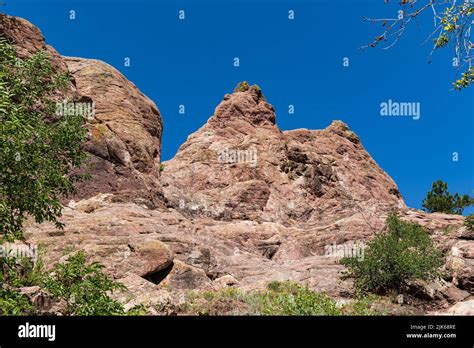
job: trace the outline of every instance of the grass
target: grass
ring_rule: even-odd
[[[305,286],[290,281],[280,282],[275,281],[268,284],[266,290],[260,291],[245,291],[235,288],[227,288],[217,291],[193,292],[188,295],[187,301],[180,310],[186,314],[211,315],[252,315],[275,316],[331,316],[354,315],[375,315],[380,314],[370,308],[374,298],[370,297],[358,299],[347,304],[341,305],[324,293],[314,291]]]

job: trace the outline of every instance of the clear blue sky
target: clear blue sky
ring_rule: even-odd
[[[382,0],[315,0],[311,1],[261,0],[222,1],[214,0],[114,1],[62,0],[24,1],[6,0],[3,12],[25,18],[40,27],[48,42],[62,54],[104,60],[121,71],[158,105],[164,121],[162,160],[171,159],[188,135],[204,124],[225,93],[231,92],[238,81],[246,80],[259,85],[267,98],[276,108],[278,125],[283,130],[299,128],[323,129],[334,119],[342,119],[360,136],[365,147],[378,163],[397,183],[408,205],[418,209],[432,182],[440,178],[448,182],[450,191],[474,194],[474,147],[473,143],[474,87],[463,92],[449,91],[456,75],[451,65],[452,51],[439,51],[431,64],[427,64],[430,45],[421,45],[432,28],[429,13],[412,26],[398,45],[387,51],[376,49],[362,51],[358,48],[379,33],[375,25],[362,21],[363,16],[382,17],[398,8],[396,0],[386,6]],[[380,117],[380,103],[388,100],[421,103],[421,117],[417,122],[408,117]],[[178,21],[178,12],[185,9],[186,20]],[[186,105],[186,115],[178,114],[179,104]],[[233,67],[233,57],[240,57],[241,67]],[[288,104],[295,104],[295,114],[288,115]],[[288,21],[289,9],[295,10],[295,20]],[[76,10],[76,20],[69,20],[69,10]],[[124,57],[131,57],[131,67],[124,67]],[[343,67],[343,57],[350,58],[350,67]],[[459,152],[459,162],[452,161],[453,152]]]

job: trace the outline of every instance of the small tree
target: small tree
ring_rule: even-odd
[[[348,268],[343,278],[354,278],[354,284],[356,291],[363,293],[368,292],[382,293],[391,290],[403,291],[408,282],[416,279],[427,280],[437,275],[437,270],[443,263],[441,252],[436,248],[428,235],[420,225],[402,221],[395,215],[390,215],[386,221],[386,230],[377,235],[374,239],[370,241],[365,249],[363,258],[344,257],[340,262]]]
[[[453,196],[449,193],[447,184],[441,180],[438,180],[432,184],[432,190],[427,194],[426,198],[422,201],[422,206],[426,211],[431,212],[440,212],[450,214],[462,214],[464,209],[472,204],[472,199],[467,195],[460,195],[456,193]]]
[[[58,220],[62,207],[59,198],[74,191],[73,183],[75,179],[68,175],[71,169],[80,165],[86,156],[82,149],[82,144],[86,138],[86,131],[83,126],[84,117],[60,117],[55,115],[58,93],[67,87],[69,79],[68,74],[55,73],[51,65],[48,55],[41,50],[26,60],[17,59],[14,47],[0,36],[0,233],[10,239],[21,238],[24,219],[27,214],[32,215],[38,223],[49,221],[56,223],[57,227],[63,227]]]

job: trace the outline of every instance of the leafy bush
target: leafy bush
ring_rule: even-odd
[[[0,265],[1,269],[0,276],[0,283],[5,283],[13,287],[21,287],[32,286],[36,285],[41,277],[41,262],[35,264],[31,260],[27,258],[22,258],[20,259],[8,257],[10,258],[0,257]]]
[[[426,198],[422,201],[422,206],[426,211],[431,212],[439,212],[451,214],[462,214],[463,210],[467,207],[473,204],[473,200],[467,195],[460,195],[456,193],[453,196],[449,193],[447,184],[441,180],[438,180],[432,184],[432,190],[427,194]]]
[[[102,273],[103,265],[96,263],[86,264],[86,256],[83,251],[79,251],[64,262],[56,264],[50,272],[45,272],[41,258],[34,262],[27,258],[22,259],[0,257],[0,315],[31,315],[36,313],[37,309],[32,305],[27,297],[19,292],[19,288],[27,286],[39,286],[57,300],[63,300],[66,306],[63,315],[144,315],[148,310],[142,305],[138,305],[125,312],[123,305],[111,298],[108,293],[118,290],[126,290],[125,286],[115,281]]]
[[[84,121],[83,117],[55,117],[57,99],[60,91],[65,89],[69,80],[69,75],[54,72],[48,56],[43,50],[23,60],[17,58],[15,48],[0,36],[0,231],[10,240],[22,238],[22,227],[26,214],[32,215],[37,222],[50,221],[56,223],[58,227],[62,226],[58,220],[62,207],[59,201],[60,196],[73,192],[75,178],[67,175],[71,169],[80,165],[86,156],[81,147],[86,138],[86,131],[82,126]]]
[[[66,310],[65,315],[122,315],[126,314],[122,305],[109,296],[109,292],[126,289],[123,285],[113,280],[106,275],[102,273],[103,266],[96,262],[90,264],[86,264],[86,256],[83,251],[79,251],[74,255],[70,257],[63,263],[56,264],[51,273],[44,279],[43,283],[44,289],[55,298],[66,301]]]
[[[10,289],[6,289],[0,286],[0,316],[5,316],[12,315],[16,316],[23,315],[32,315],[35,313],[34,308],[27,297],[16,290]]]
[[[402,291],[409,281],[417,279],[426,280],[436,276],[438,268],[443,264],[442,254],[434,245],[430,238],[420,225],[401,221],[396,215],[390,215],[386,222],[386,229],[369,242],[365,250],[363,258],[356,258],[344,257],[340,262],[347,267],[345,278],[354,278],[354,285],[357,292],[370,292],[383,293],[390,290]]]
[[[28,286],[36,285],[41,276],[43,262],[39,261],[35,263],[29,258],[20,258],[6,257],[2,256],[0,259],[0,315],[31,315],[35,313],[35,309],[27,297],[19,292],[18,288]],[[2,244],[1,239],[0,244]]]

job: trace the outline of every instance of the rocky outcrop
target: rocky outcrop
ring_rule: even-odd
[[[436,313],[436,314],[443,315],[454,315],[473,316],[474,314],[474,300],[468,300],[470,301],[466,301],[457,303],[445,311],[443,312]]]
[[[272,280],[293,280],[338,298],[348,297],[351,287],[350,281],[341,279],[342,266],[338,262],[344,251],[353,250],[354,244],[366,242],[382,229],[387,215],[395,211],[405,220],[419,223],[427,229],[446,256],[445,268],[451,276],[442,285],[418,284],[419,291],[448,307],[457,302],[470,303],[473,290],[474,242],[463,225],[463,217],[441,214],[428,214],[407,208],[395,183],[375,162],[364,148],[358,136],[343,122],[335,121],[325,129],[281,131],[277,126],[275,111],[258,87],[241,82],[232,93],[225,96],[205,125],[189,136],[174,158],[164,163],[164,171],[160,174],[162,120],[157,107],[117,70],[103,62],[79,58],[62,57],[46,45],[39,30],[24,20],[0,14],[0,30],[6,38],[15,44],[20,56],[27,56],[42,48],[49,52],[56,68],[70,72],[73,77],[67,97],[95,104],[95,114],[87,123],[89,138],[85,148],[90,154],[89,162],[81,171],[91,173],[91,180],[80,184],[77,195],[66,204],[63,213],[64,231],[46,223],[39,225],[29,220],[25,235],[29,243],[40,244],[47,248],[43,256],[47,268],[79,249],[85,250],[89,260],[102,262],[107,273],[127,286],[128,290],[117,297],[129,307],[142,302],[156,314],[168,304],[182,301],[182,292],[192,289],[219,289],[232,286],[244,289],[260,289]],[[24,289],[35,299],[43,296],[38,289]]]
[[[471,245],[466,243],[462,217],[443,214],[429,214],[406,208],[395,184],[362,147],[360,139],[342,122],[336,121],[322,131],[301,130],[282,132],[276,126],[274,113],[259,91],[251,87],[226,96],[216,112],[202,128],[189,137],[172,160],[165,162],[162,176],[164,191],[170,206],[151,209],[149,205],[118,201],[111,195],[101,195],[69,205],[64,212],[65,229],[62,235],[57,234],[54,227],[31,226],[28,236],[30,241],[55,246],[47,255],[51,263],[61,259],[65,249],[85,249],[92,259],[101,261],[111,275],[129,285],[136,298],[141,298],[147,303],[156,305],[157,297],[167,302],[179,292],[191,289],[219,289],[230,285],[246,289],[263,288],[270,280],[291,280],[307,284],[314,289],[326,292],[335,297],[348,296],[351,288],[350,281],[341,279],[342,266],[338,264],[341,249],[349,250],[357,243],[364,243],[383,227],[386,216],[395,210],[406,220],[419,223],[426,228],[447,256],[447,269],[457,268],[453,278],[441,288],[435,284],[422,284],[417,291],[447,304],[469,298],[472,265],[469,258]],[[229,116],[230,109],[239,111],[247,117]],[[264,117],[253,108],[270,112]],[[251,152],[240,152],[255,148],[256,162]]]
[[[137,87],[123,76],[120,72],[106,63],[95,60],[65,57],[60,56],[54,48],[45,44],[45,40],[39,29],[24,19],[0,14],[0,34],[15,46],[18,57],[25,58],[43,49],[50,57],[54,68],[63,73],[69,72],[72,77],[69,90],[64,92],[58,100],[59,103],[85,103],[91,106],[94,117],[89,117],[86,126],[89,131],[89,139],[85,146],[90,158],[79,173],[87,173],[91,175],[91,179],[79,184],[77,194],[71,198],[75,200],[93,197],[99,193],[113,193],[119,201],[135,201],[153,206],[160,205],[164,199],[159,181],[160,165],[162,122],[160,112],[154,103],[139,91]]]
[[[207,217],[223,221],[238,219],[265,222],[278,222],[285,225],[295,225],[327,223],[364,211],[368,219],[394,210],[406,207],[395,183],[373,160],[363,147],[358,137],[342,121],[336,121],[323,131],[300,130],[281,132],[276,125],[274,108],[264,100],[261,90],[245,83],[238,86],[233,94],[227,94],[207,123],[187,139],[173,159],[165,162],[162,177],[165,194],[171,205],[189,217]]]
[[[62,58],[59,54],[52,46],[46,45],[45,40],[39,29],[29,22],[24,19],[18,17],[14,17],[3,14],[0,13],[0,35],[16,46],[16,50],[18,58],[26,58],[40,50],[44,50],[50,55],[52,64],[53,67],[62,71],[67,71],[67,67]]]
[[[122,200],[142,199],[152,206],[162,203],[163,198],[159,181],[160,167],[162,122],[160,112],[152,101],[140,92],[137,87],[130,82],[114,68],[103,62],[95,60],[67,57],[63,59],[74,78],[77,91],[83,98],[94,103],[95,111],[94,117],[86,124],[89,130],[89,140],[86,145],[86,149],[90,154],[90,159],[83,171],[91,175],[91,179],[81,183],[78,187],[78,193],[74,198],[79,199],[92,197],[98,193],[114,193]]]

